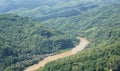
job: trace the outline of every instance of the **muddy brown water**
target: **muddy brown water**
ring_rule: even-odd
[[[44,67],[46,63],[47,64],[49,62],[50,62],[54,60],[55,60],[66,57],[72,55],[76,54],[78,51],[82,51],[89,43],[90,42],[86,39],[87,38],[77,37],[80,41],[79,45],[78,45],[72,49],[68,51],[58,54],[51,56],[49,56],[44,59],[37,64],[35,64],[33,65],[28,67],[24,70],[22,71],[34,71],[40,68],[40,67]]]

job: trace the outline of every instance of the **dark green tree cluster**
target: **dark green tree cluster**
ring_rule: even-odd
[[[33,64],[38,62],[40,60],[46,56],[46,54],[52,53],[65,49],[71,48],[75,46],[75,38],[70,37],[72,36],[65,35],[62,32],[56,31],[54,29],[42,26],[38,23],[33,20],[33,19],[26,17],[20,17],[17,15],[8,14],[6,15],[0,15],[0,71],[20,71],[24,69],[26,67]]]
[[[76,16],[68,18],[58,18],[53,21],[54,20],[48,20],[43,23],[45,25],[53,27],[59,26],[61,27],[55,29],[62,30],[63,30],[68,33],[75,35],[80,35],[89,39],[90,43],[88,47],[91,47],[84,50],[73,56],[72,56],[62,59],[57,60],[49,63],[44,67],[38,70],[39,71],[110,71],[111,68],[112,70],[113,71],[120,71],[120,34],[120,7],[120,3],[116,1],[112,2],[113,0],[109,1],[105,1],[105,3],[102,2],[99,6],[82,13]],[[48,24],[51,23],[53,24]],[[53,25],[55,26],[52,26]]]
[[[80,52],[74,56],[70,56],[70,57],[59,60],[49,63],[39,71],[108,71],[111,69],[114,71],[120,71],[120,55],[119,51],[120,45],[120,1],[118,0],[68,0],[53,0],[52,3],[50,1],[46,0],[45,2],[43,1],[40,3],[46,3],[43,5],[41,5],[31,9],[31,8],[27,9],[24,7],[19,8],[11,10],[6,13],[16,13],[23,16],[29,16],[34,18],[42,22],[37,24],[33,19],[27,17],[21,18],[16,15],[1,15],[0,18],[0,55],[1,59],[0,60],[1,65],[0,63],[1,70],[6,71],[10,71],[14,70],[17,71],[21,70],[25,67],[34,63],[35,63],[42,58],[45,54],[58,51],[69,47],[73,47],[75,43],[75,39],[68,35],[64,35],[64,34],[68,34],[76,36],[87,37],[90,42],[88,49],[83,50],[85,51]],[[59,30],[57,31],[53,31],[55,30],[54,29]],[[60,31],[64,31],[64,33],[60,32]],[[43,25],[45,26],[40,26]]]
[[[97,3],[97,6],[93,8],[90,8],[86,11],[82,12],[76,16],[71,17],[67,18],[59,18],[48,20],[41,23],[44,24],[46,26],[52,27],[56,29],[62,31],[60,30],[67,32],[65,33],[69,33],[73,35],[77,35],[77,36],[79,35],[85,37],[87,37],[90,41],[92,44],[93,42],[92,46],[94,46],[100,44],[100,45],[105,43],[103,42],[113,42],[119,37],[120,33],[119,34],[120,28],[119,30],[120,24],[120,20],[119,22],[120,16],[120,7],[119,9],[120,5],[120,2],[118,1],[112,2],[112,0],[108,1],[105,1],[105,4],[104,1],[102,2]],[[94,3],[93,4],[94,6]],[[86,7],[86,4],[85,5]],[[110,40],[112,41],[109,41]]]

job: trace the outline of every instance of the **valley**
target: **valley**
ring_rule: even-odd
[[[120,0],[0,0],[0,71],[21,71],[26,70],[31,71],[29,70],[44,71],[120,71]]]
[[[68,51],[58,54],[51,56],[49,56],[44,59],[37,64],[35,64],[25,69],[24,71],[33,71],[38,69],[44,66],[46,66],[44,65],[54,60],[60,59],[66,57],[71,56],[69,55],[73,55],[79,51],[82,51],[89,43],[89,42],[86,38],[78,37],[76,38],[80,40],[80,41],[78,45],[72,49]]]

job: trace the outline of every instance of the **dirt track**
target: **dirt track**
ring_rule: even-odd
[[[30,66],[23,71],[33,71],[40,68],[41,67],[46,66],[44,65],[51,61],[56,60],[60,58],[63,58],[68,56],[73,55],[79,51],[83,50],[85,46],[86,47],[89,43],[89,41],[85,38],[78,37],[76,38],[80,39],[81,42],[80,42],[78,46],[77,46],[71,50],[58,54],[51,56],[46,57],[45,59],[41,61],[37,64],[35,64],[31,66]]]

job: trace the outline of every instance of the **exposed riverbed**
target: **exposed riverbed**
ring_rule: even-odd
[[[47,65],[47,63],[52,61],[55,60],[66,57],[72,55],[76,54],[77,52],[83,50],[89,43],[89,41],[85,38],[77,37],[80,41],[79,45],[78,45],[72,49],[68,51],[58,54],[51,56],[49,56],[44,59],[37,64],[35,64],[26,68],[24,71],[33,71],[39,69],[41,67],[45,66],[46,63]]]

